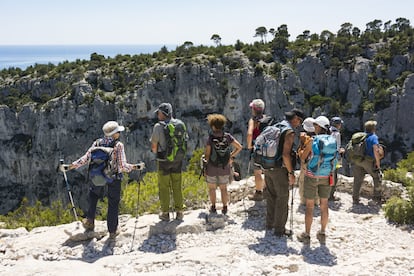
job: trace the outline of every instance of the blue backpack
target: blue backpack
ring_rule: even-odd
[[[337,144],[336,140],[333,136],[326,134],[320,134],[322,135],[317,135],[313,137],[312,151],[314,153],[308,163],[308,168],[314,175],[319,176],[329,176],[334,170],[336,166],[337,160]]]
[[[93,148],[92,147],[88,173],[90,179],[95,186],[104,186],[108,183],[112,183],[114,180],[113,176],[115,173],[112,162],[112,155],[114,148],[118,141],[112,141],[108,144],[105,144],[103,139],[99,139],[95,141]]]

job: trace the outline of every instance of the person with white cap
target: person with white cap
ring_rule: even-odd
[[[302,126],[305,132],[300,132],[299,142],[299,146],[297,150],[297,153],[301,163],[300,166],[300,172],[298,181],[299,185],[300,204],[305,206],[304,189],[304,178],[306,170],[307,163],[309,160],[312,144],[312,138],[315,134],[315,130],[314,125],[315,119],[311,117],[307,117],[303,122]],[[315,198],[315,204],[319,203],[318,202],[318,197]]]
[[[343,120],[339,117],[333,117],[330,122],[331,126],[330,127],[331,135],[335,138],[337,142],[338,156],[338,162],[339,160],[337,167],[335,168],[334,175],[335,182],[333,186],[331,187],[331,191],[330,195],[328,199],[330,201],[336,201],[340,200],[340,198],[334,195],[336,190],[338,170],[342,165],[341,159],[343,154],[344,154],[345,150],[341,145],[341,134],[340,132],[343,124]]]
[[[120,125],[115,121],[108,121],[103,126],[104,137],[96,140],[83,156],[69,165],[63,165],[69,170],[79,168],[89,163],[91,160],[92,151],[98,147],[109,147],[113,148],[111,155],[112,173],[111,177],[113,181],[110,183],[106,183],[108,196],[108,202],[107,225],[110,239],[114,239],[119,233],[117,229],[118,227],[119,201],[120,203],[121,187],[122,173],[131,171],[137,169],[141,169],[139,165],[131,164],[127,162],[123,143],[119,141],[120,133],[124,131],[125,127]],[[87,230],[94,230],[94,222],[96,214],[97,201],[103,196],[105,186],[97,186],[92,183],[90,183],[88,194],[88,209],[85,217],[82,221],[83,227]]]
[[[306,244],[310,244],[310,234],[311,226],[313,221],[314,201],[315,196],[318,195],[320,201],[321,227],[316,236],[320,243],[324,245],[326,238],[325,230],[328,222],[328,199],[331,187],[330,179],[336,164],[337,147],[335,139],[330,134],[329,126],[330,126],[328,117],[323,116],[319,116],[314,120],[315,135],[313,139],[310,155],[310,159],[308,162],[304,180],[304,196],[306,200],[305,225],[305,231],[297,236],[298,240]]]
[[[255,99],[250,102],[249,106],[251,109],[251,117],[248,122],[247,139],[247,148],[252,152],[255,140],[259,136],[261,132],[267,124],[264,120],[272,117],[264,115],[265,104],[262,99]],[[254,160],[252,158],[249,165],[253,167],[254,176],[255,180],[255,193],[249,196],[249,200],[259,201],[263,201],[263,190],[265,185],[264,180],[262,177],[263,172],[260,167],[254,164]]]

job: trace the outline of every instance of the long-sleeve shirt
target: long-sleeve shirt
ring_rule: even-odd
[[[114,147],[111,158],[113,159],[114,168],[117,168],[116,172],[119,173],[125,172],[129,172],[133,170],[133,164],[129,164],[126,159],[125,151],[123,143],[119,141],[117,141]],[[97,142],[101,139],[96,140],[84,155],[77,160],[72,163],[75,169],[83,166],[90,163],[91,155],[91,151],[97,146]],[[110,144],[113,142],[113,138],[109,137],[103,137],[101,144]]]

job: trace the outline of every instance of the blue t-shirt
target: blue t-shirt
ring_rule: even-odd
[[[366,143],[366,147],[365,154],[374,158],[375,158],[373,150],[373,146],[379,144],[378,137],[375,133],[369,133],[367,134]]]

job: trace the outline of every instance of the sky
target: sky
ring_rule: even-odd
[[[364,32],[367,23],[377,19],[383,22],[390,20],[394,23],[397,18],[402,17],[408,19],[414,26],[414,1],[410,0],[349,0],[345,1],[325,0],[210,0],[206,1],[188,0],[37,0],[0,0],[0,45],[83,45],[98,44],[132,44],[181,45],[188,40],[195,45],[212,45],[211,35],[218,34],[223,45],[235,44],[237,40],[247,43],[258,41],[260,37],[254,37],[256,28],[263,26],[276,29],[283,24],[287,25],[290,39],[294,39],[305,30],[320,34],[324,29],[336,33],[343,23],[350,23]]]

